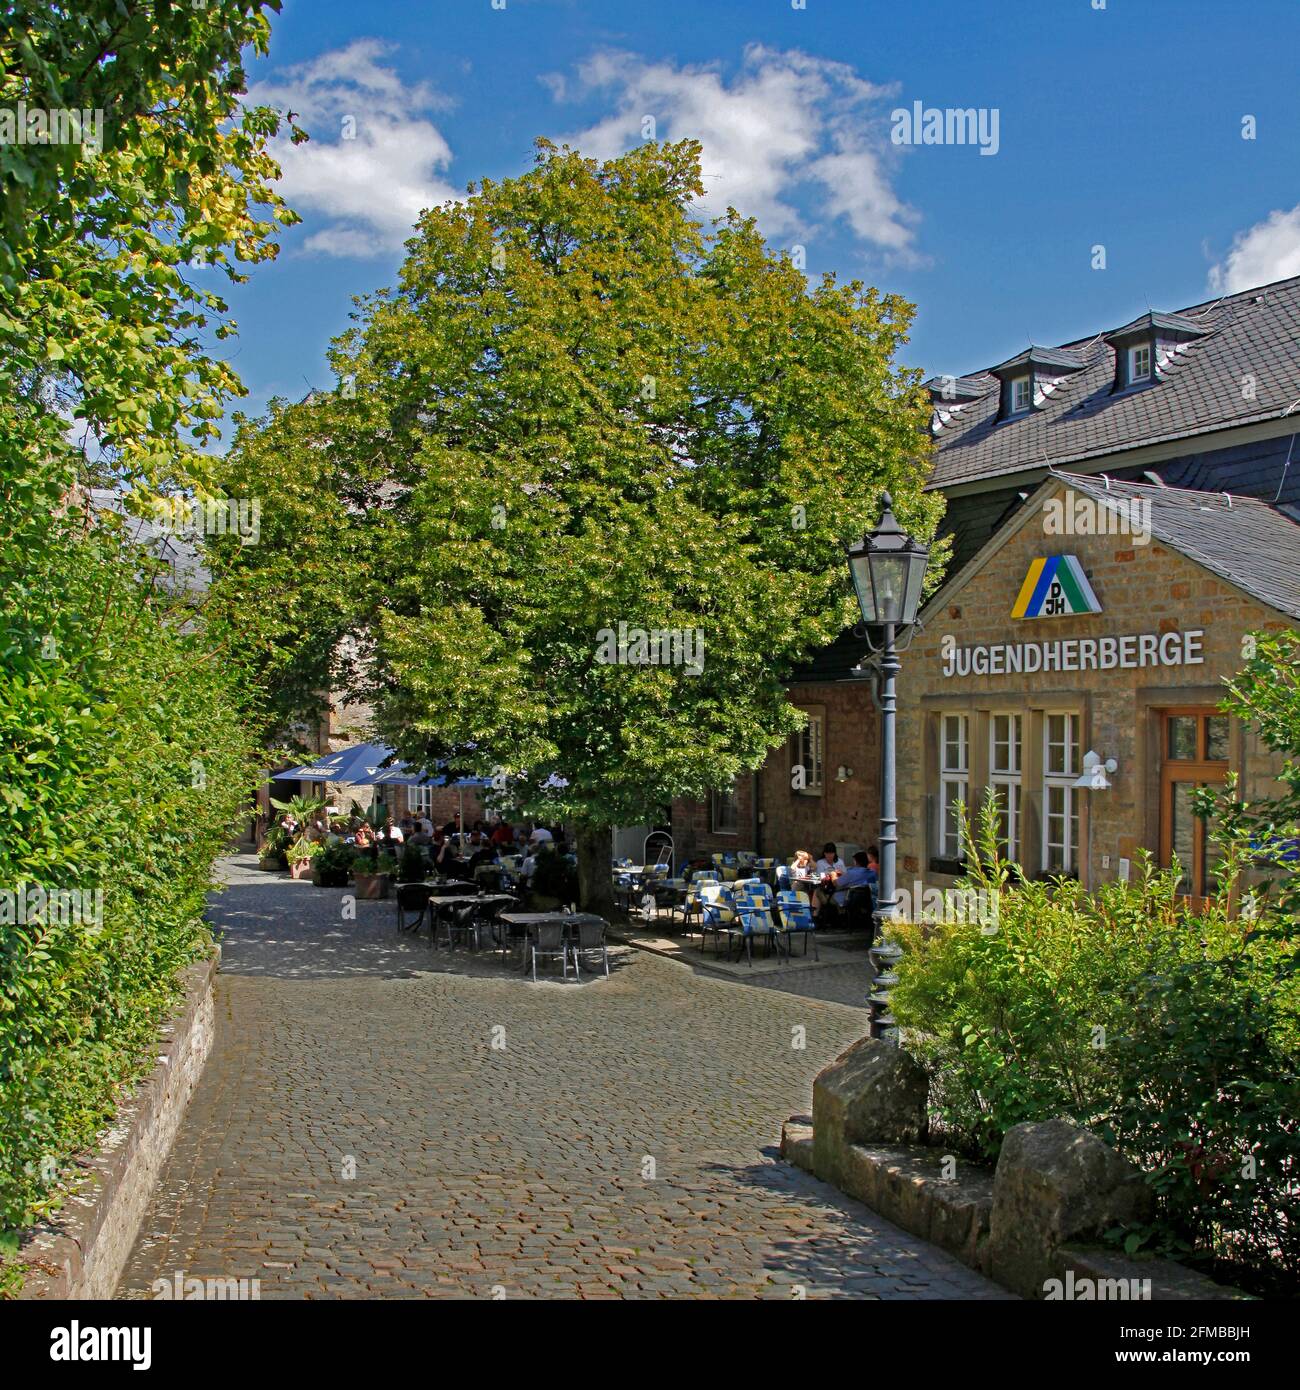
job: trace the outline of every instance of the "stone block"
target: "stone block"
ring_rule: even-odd
[[[927,1131],[928,1078],[924,1068],[904,1050],[879,1040],[864,1037],[847,1049],[815,1078],[813,1091],[814,1165],[818,1176],[842,1186],[846,1149],[854,1143],[923,1144]]]
[[[1109,1226],[1140,1223],[1150,1217],[1154,1196],[1139,1170],[1090,1132],[1061,1120],[1016,1125],[1005,1135],[994,1177],[989,1248],[989,1270],[995,1280],[1025,1297],[1043,1298],[1048,1280],[1057,1277],[1057,1252],[1066,1244],[1098,1239]]]

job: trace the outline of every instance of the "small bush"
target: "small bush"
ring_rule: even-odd
[[[1177,894],[1178,870],[1161,871],[1139,858],[1132,883],[1106,883],[1088,895],[1076,882],[1021,883],[997,857],[995,827],[986,806],[967,884],[995,896],[1000,909],[995,929],[974,922],[902,924],[894,932],[905,951],[891,1003],[912,1051],[931,1069],[936,1124],[972,1153],[994,1158],[1006,1131],[1017,1123],[1060,1117],[1091,1128],[1146,1171],[1159,1199],[1157,1222],[1148,1230],[1121,1233],[1130,1249],[1145,1245],[1246,1270],[1264,1284],[1273,1270],[1300,1279],[1300,1196],[1293,1190],[1300,1173],[1300,1002],[1294,944],[1228,911],[1237,871],[1231,856],[1224,867],[1223,894],[1193,913]]]

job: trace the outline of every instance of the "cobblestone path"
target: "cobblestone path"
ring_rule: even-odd
[[[818,971],[799,977],[799,994],[729,982],[626,947],[612,953],[612,978],[535,984],[492,958],[440,951],[396,933],[390,902],[357,902],[355,920],[344,920],[344,894],[261,873],[243,856],[228,861],[210,915],[224,933],[215,1045],[119,1288],[119,1297],[149,1297],[153,1280],[175,1276],[258,1279],[262,1297],[722,1297],[1001,1298],[995,1285],[775,1156],[782,1119],[808,1108],[816,1071],[865,1030],[864,1010],[808,995]],[[825,981],[833,1000],[851,992],[840,970]]]

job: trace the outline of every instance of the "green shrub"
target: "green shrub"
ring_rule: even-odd
[[[26,884],[103,896],[101,920],[6,921],[0,928],[0,1228],[11,1254],[20,1229],[50,1210],[69,1162],[112,1119],[123,1088],[153,1062],[158,1024],[174,1001],[178,971],[212,947],[203,916],[212,867],[252,789],[255,764],[238,719],[237,674],[210,657],[196,614],[169,594],[143,556],[102,516],[88,528],[73,509],[65,516],[34,512],[0,537],[0,797],[6,820],[0,843],[0,887],[10,897]]]
[[[910,1048],[931,1070],[933,1118],[946,1140],[987,1158],[995,1157],[1005,1132],[1017,1123],[1060,1117],[1091,1128],[1146,1171],[1158,1197],[1158,1220],[1147,1230],[1120,1233],[1131,1250],[1142,1244],[1247,1269],[1246,1278],[1267,1285],[1269,1268],[1300,1278],[1300,1200],[1293,1192],[1300,1149],[1300,1076],[1297,1045],[1300,982],[1292,969],[1296,949],[1259,921],[1243,921],[1228,910],[1238,871],[1232,853],[1223,867],[1223,894],[1193,912],[1176,892],[1179,870],[1158,871],[1146,856],[1135,861],[1133,882],[1103,884],[1088,895],[1076,882],[1013,883],[1009,867],[997,858],[995,828],[986,808],[965,886],[988,894],[998,905],[996,928],[975,921],[901,924],[892,930],[905,951],[890,1002]]]

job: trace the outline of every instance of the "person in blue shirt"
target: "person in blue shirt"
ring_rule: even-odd
[[[874,867],[871,861],[872,851],[859,851],[854,854],[852,865],[843,871],[836,881],[834,899],[836,906],[842,909],[847,903],[849,890],[855,887],[870,886],[874,891],[878,878],[878,859]]]

